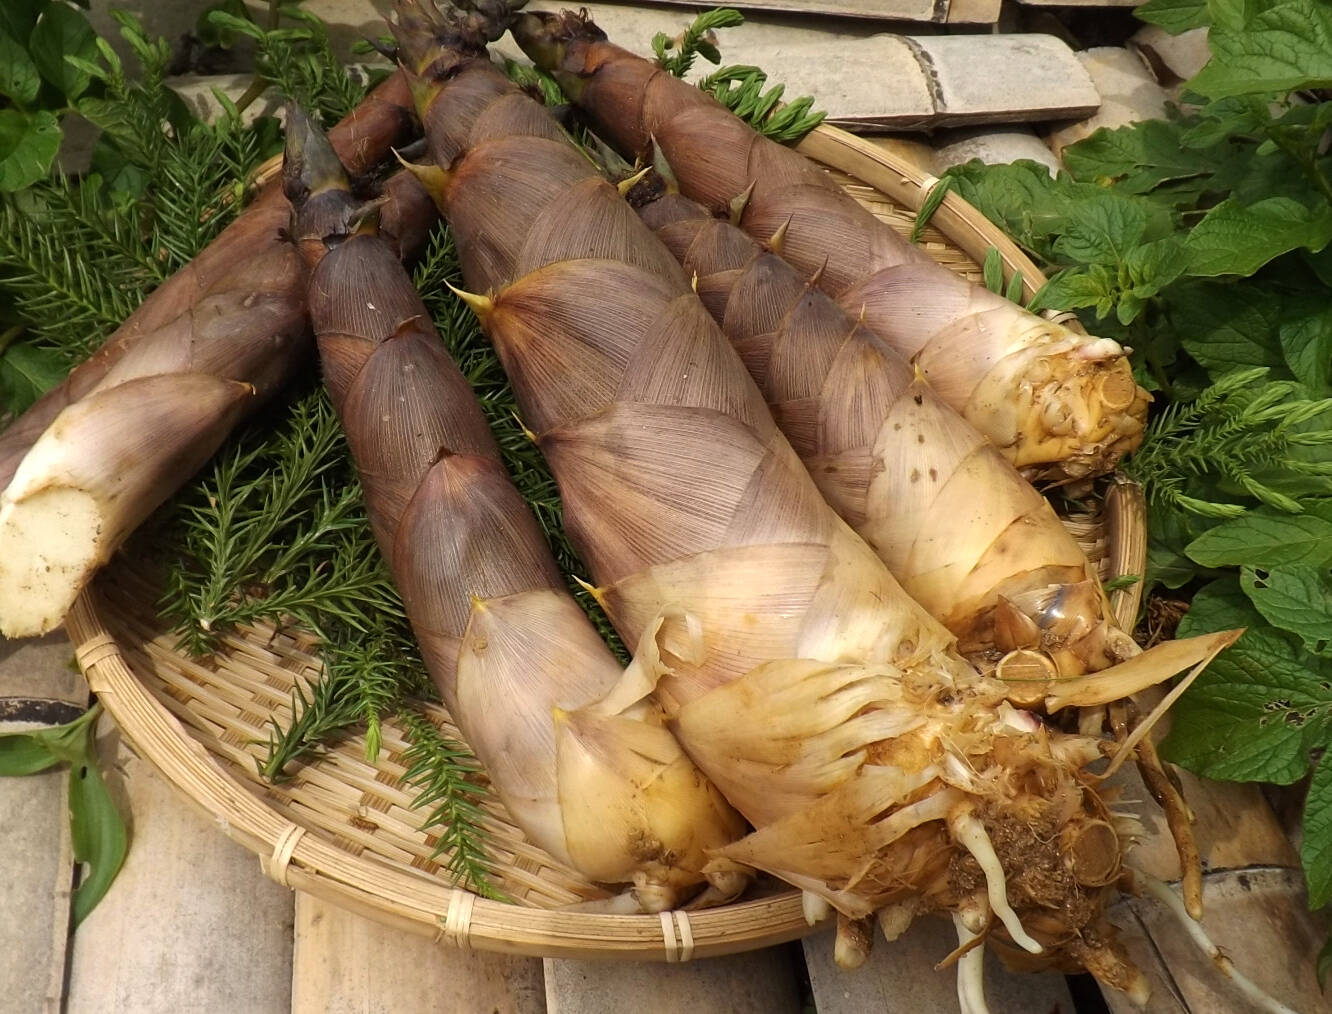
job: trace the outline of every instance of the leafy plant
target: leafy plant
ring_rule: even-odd
[[[128,847],[128,835],[125,823],[107,789],[97,762],[95,731],[101,705],[95,705],[74,721],[61,726],[0,736],[0,776],[17,776],[41,772],[61,764],[68,764],[68,803],[73,854],[76,861],[88,864],[88,871],[74,892],[72,902],[72,920],[75,927],[87,916],[106,893],[122,864]]]
[[[1248,632],[1202,674],[1178,704],[1164,753],[1209,778],[1291,784],[1307,779],[1302,856],[1312,908],[1332,903],[1332,374],[1332,100],[1332,11],[1317,0],[1149,0],[1137,14],[1174,32],[1208,24],[1212,59],[1185,87],[1184,103],[1166,118],[1098,132],[1063,153],[1067,171],[1054,178],[1035,162],[988,168],[974,163],[949,171],[950,185],[1015,237],[1054,276],[1036,297],[1038,305],[1079,309],[1089,329],[1132,345],[1139,379],[1156,393],[1158,406],[1143,446],[1124,466],[1145,483],[1150,506],[1148,587],[1176,589],[1193,598],[1180,635],[1244,626]],[[1322,975],[1332,964],[1332,944],[1319,960]]]

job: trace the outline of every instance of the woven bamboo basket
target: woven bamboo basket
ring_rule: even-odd
[[[155,610],[156,591],[143,563],[124,555],[79,599],[66,624],[90,686],[136,750],[227,835],[256,853],[265,872],[276,880],[373,918],[456,946],[538,956],[678,961],[748,950],[808,934],[798,891],[771,883],[741,901],[713,909],[646,915],[609,914],[578,907],[606,895],[525,840],[496,801],[486,811],[497,885],[512,902],[491,901],[454,886],[434,836],[421,830],[422,812],[412,809],[413,789],[402,784],[406,743],[401,729],[386,721],[379,762],[367,763],[362,736],[344,737],[281,785],[270,785],[258,776],[270,719],[289,720],[293,688],[314,681],[320,669],[313,639],[298,631],[259,626],[240,629],[205,664],[181,654]],[[801,149],[827,167],[855,198],[906,234],[934,180],[878,148],[835,128],[818,128]],[[1007,273],[1020,270],[1030,293],[1044,281],[1036,266],[974,208],[950,193],[931,219],[922,244],[939,262],[974,281],[991,246],[998,248]],[[1097,514],[1067,518],[1067,524],[1106,577],[1142,573],[1146,554],[1145,515],[1139,490],[1125,480],[1110,482]],[[1131,629],[1138,605],[1136,586],[1112,596],[1120,622]],[[448,735],[459,735],[446,711],[437,705],[430,716]]]

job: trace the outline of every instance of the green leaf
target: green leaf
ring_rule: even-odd
[[[1288,197],[1272,197],[1244,207],[1231,198],[1211,209],[1189,234],[1185,242],[1189,257],[1189,274],[1204,277],[1228,274],[1251,275],[1264,264],[1283,253],[1302,247],[1315,251],[1321,250],[1332,238],[1332,209],[1324,200],[1313,210]]]
[[[1185,31],[1210,24],[1210,16],[1206,0],[1150,0],[1134,9],[1134,15],[1142,20],[1159,26],[1172,34],[1178,34]]]
[[[1242,567],[1241,583],[1246,593],[1262,615],[1274,626],[1299,635],[1313,652],[1322,652],[1332,637],[1332,624],[1328,621],[1332,613],[1332,592],[1325,569],[1304,564],[1291,564],[1268,568]]]
[[[983,267],[983,278],[986,288],[995,293],[1002,293],[1004,288],[1003,264],[1001,254],[997,247],[991,245],[987,251]]]
[[[60,127],[55,115],[45,110],[25,113],[15,109],[0,109],[0,192],[21,190],[45,176],[49,170],[59,149],[61,137]]]
[[[1312,0],[1285,0],[1267,8],[1239,27],[1216,24],[1208,35],[1213,58],[1185,87],[1189,90],[1210,98],[1332,86],[1332,7]]]
[[[1033,310],[1049,308],[1065,310],[1087,307],[1096,307],[1113,299],[1113,282],[1103,265],[1093,265],[1090,269],[1070,268],[1056,274],[1038,291],[1029,308]]]
[[[1324,304],[1313,308],[1305,315],[1283,321],[1278,328],[1278,336],[1285,360],[1292,374],[1318,396],[1326,392],[1332,379],[1332,306],[1327,306],[1325,294],[1316,293],[1316,302]]]
[[[1283,366],[1284,359],[1275,335],[1280,313],[1280,300],[1276,294],[1257,285],[1224,285],[1213,283],[1182,283],[1173,288],[1168,310],[1172,330],[1180,336],[1183,348],[1214,376],[1238,368]]]
[[[27,40],[36,24],[40,11],[50,0],[5,0],[0,5],[0,28],[17,41]]]
[[[915,219],[909,238],[911,243],[918,243],[922,237],[924,229],[947,195],[952,188],[953,182],[952,178],[947,176],[936,181],[930,189]]]
[[[1178,589],[1193,579],[1196,568],[1190,565],[1188,558],[1160,542],[1150,541],[1148,546],[1146,584],[1149,588],[1157,584],[1169,589]]]
[[[56,2],[45,8],[29,40],[29,51],[42,76],[70,101],[77,99],[87,88],[91,80],[87,72],[66,62],[64,58],[68,54],[95,61],[98,51],[95,32],[84,15],[62,3]]]
[[[1204,567],[1236,566],[1273,567],[1304,563],[1320,565],[1332,562],[1332,503],[1307,504],[1305,514],[1292,514],[1256,509],[1235,520],[1224,522],[1204,533],[1187,546],[1186,554]]]
[[[1263,619],[1244,592],[1236,576],[1229,576],[1212,581],[1196,593],[1187,612],[1178,625],[1177,636],[1182,638],[1241,628],[1259,629],[1265,626]]]
[[[42,350],[25,343],[15,343],[0,353],[0,415],[7,413],[17,414],[26,410],[34,401],[64,378],[67,368],[58,353],[51,350]]]
[[[60,758],[54,755],[42,740],[29,733],[16,733],[0,736],[0,776],[16,776],[36,773],[47,769],[60,762]]]
[[[1117,264],[1123,261],[1130,250],[1145,239],[1150,219],[1147,208],[1140,202],[1116,195],[1106,194],[1101,199],[1075,202],[1069,209],[1061,235],[1054,245],[1055,251],[1079,264]]]
[[[1181,128],[1179,123],[1162,120],[1149,120],[1115,129],[1101,128],[1086,138],[1064,149],[1062,157],[1069,172],[1075,179],[1091,183],[1116,182],[1116,192],[1127,194],[1146,194],[1165,182],[1199,176],[1213,171],[1210,161],[1212,153],[1205,159],[1198,153],[1183,147],[1180,142]]]
[[[37,98],[41,82],[40,73],[24,47],[4,29],[0,27],[0,95],[7,96],[20,105],[29,104]]]
[[[89,869],[72,896],[72,922],[76,926],[82,922],[106,893],[124,861],[128,843],[126,826],[108,791],[97,764],[93,733],[94,725],[90,723],[86,731],[84,760],[71,764],[69,776],[69,805],[72,848],[75,860],[88,864]]]
[[[1332,902],[1332,750],[1328,750],[1315,768],[1303,809],[1303,834],[1300,852],[1308,890],[1308,907],[1315,910]],[[1320,952],[1319,961],[1320,986],[1326,975],[1325,959]]]
[[[1170,735],[1161,744],[1167,758],[1207,777],[1230,781],[1265,781],[1289,785],[1304,776],[1310,764],[1310,752],[1324,744],[1332,728],[1332,673],[1327,662],[1300,652],[1290,641],[1268,628],[1250,629],[1237,643],[1213,661],[1174,708]],[[1180,637],[1200,632],[1193,626],[1180,625]]]

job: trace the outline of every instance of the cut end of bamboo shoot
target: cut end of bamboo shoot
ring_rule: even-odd
[[[84,490],[58,486],[36,492],[17,501],[5,500],[0,508],[0,633],[9,638],[41,635],[58,626],[92,573],[105,561],[106,552],[102,535],[107,520],[96,499]]]

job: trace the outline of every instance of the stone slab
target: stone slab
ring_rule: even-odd
[[[1144,26],[1131,37],[1128,46],[1142,54],[1151,66],[1159,82],[1163,84],[1175,84],[1188,79],[1197,74],[1210,58],[1207,28],[1203,27],[1189,30],[1178,35],[1171,35],[1159,26],[1149,24]]]
[[[951,132],[935,138],[938,147],[934,154],[932,165],[933,172],[938,175],[951,166],[977,159],[987,164],[1005,164],[1020,160],[1032,160],[1045,165],[1052,173],[1057,172],[1060,164],[1047,145],[1029,129],[1011,128],[1000,130],[978,128]]]
[[[818,1014],[864,1014],[871,1011],[895,1014],[957,1014],[958,1000],[955,970],[936,972],[933,966],[957,948],[958,939],[950,921],[936,917],[919,917],[901,938],[889,943],[876,931],[869,958],[861,968],[849,971],[838,968],[833,961],[833,932],[828,930],[804,939],[804,950]],[[992,953],[986,953],[985,992],[990,1014],[1074,1014],[1073,1001],[1064,977],[1056,973],[1024,974],[1009,973]]]
[[[541,960],[446,948],[427,938],[382,925],[307,894],[297,893],[295,901],[295,939],[293,956],[291,1014],[456,1014],[479,1012],[486,1014],[543,1014],[546,1010]]]
[[[1164,117],[1168,97],[1143,58],[1131,50],[1117,47],[1097,47],[1077,54],[1078,59],[1086,70],[1102,98],[1102,105],[1093,116],[1051,132],[1048,141],[1057,155],[1066,146],[1084,138],[1101,128],[1113,129],[1143,120]]]
[[[131,814],[131,843],[123,869],[103,900],[73,935],[66,1014],[212,1014],[223,1011],[251,1014],[286,1014],[290,1011],[293,932],[293,893],[265,877],[255,856],[189,807],[148,763],[133,755],[113,734],[106,738],[102,769]]]
[[[1027,121],[1083,117],[1093,114],[1102,101],[1089,75],[1067,44],[1051,35],[1015,34],[1011,35],[912,37],[912,44],[931,83],[935,106],[935,124],[941,126],[975,123]]]
[[[633,963],[560,960],[545,960],[546,1001],[549,1014],[747,1014],[802,1014],[795,970],[801,954],[795,946],[788,946],[679,964]]]

